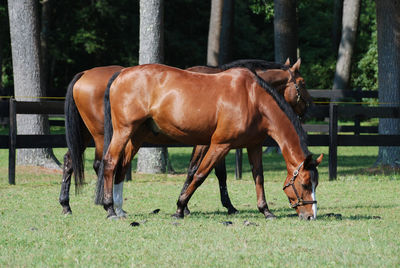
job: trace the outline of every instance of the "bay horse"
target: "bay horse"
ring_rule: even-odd
[[[230,149],[246,147],[256,187],[258,209],[266,218],[275,217],[270,211],[265,199],[262,160],[262,144],[267,133],[279,144],[286,163],[288,173],[283,188],[291,205],[302,219],[316,219],[316,206],[315,191],[318,184],[318,172],[316,168],[322,160],[323,154],[314,161],[306,145],[306,134],[294,112],[281,96],[256,74],[246,68],[235,68],[215,74],[196,73],[158,64],[148,64],[124,69],[111,77],[105,96],[105,118],[111,117],[112,121],[105,119],[105,123],[112,122],[112,128],[105,127],[104,149],[106,152],[100,165],[95,204],[101,204],[107,212],[109,218],[116,217],[113,204],[113,180],[120,159],[125,166],[138,151],[141,145],[151,133],[165,135],[178,142],[193,145],[209,145],[209,148],[196,171],[191,182],[180,196],[177,204],[176,217],[184,218],[184,209],[195,190],[201,185],[217,162],[224,158]],[[113,135],[109,146],[107,137]],[[128,150],[128,140],[131,146]]]
[[[93,166],[97,174],[102,155],[104,135],[103,97],[108,81],[115,72],[122,70],[123,66],[104,66],[84,71],[76,75],[69,85],[67,90],[65,111],[66,117],[66,134],[68,146],[68,150],[64,157],[64,165],[62,182],[59,201],[63,208],[63,214],[73,213],[69,203],[69,193],[72,173],[74,173],[76,186],[79,187],[83,182],[83,152],[93,137],[95,144],[95,160]],[[252,60],[239,60],[219,67],[197,66],[189,68],[187,70],[204,73],[217,73],[233,67],[245,67],[256,71],[258,75],[277,89],[280,94],[284,95],[285,99],[299,116],[303,115],[312,102],[311,98],[304,86],[304,81],[299,74],[300,61],[296,62],[291,69],[289,59],[283,65],[272,62],[250,59]],[[226,184],[226,172],[225,161],[221,160],[215,167],[215,172],[218,179],[221,198],[221,202],[228,210],[229,214],[238,212],[230,200]],[[208,146],[196,146],[193,150],[187,177],[182,192],[192,180],[195,171],[208,149]],[[114,205],[117,215],[124,216],[125,212],[122,209],[122,203],[123,179],[122,175],[117,178],[114,187]],[[159,143],[162,137],[152,137],[153,143]],[[185,214],[190,212],[186,207]]]
[[[300,58],[291,68],[289,57],[283,65],[278,63],[254,59],[238,60],[218,67],[204,66],[197,66],[191,67],[185,70],[201,73],[214,74],[232,68],[241,67],[246,68],[254,72],[281,94],[290,105],[299,118],[303,118],[309,107],[314,107],[312,99],[305,87],[304,79],[301,77],[299,71],[301,62]],[[215,165],[215,172],[219,182],[221,201],[224,207],[228,208],[228,214],[233,214],[238,212],[232,205],[227,191],[226,180],[226,167],[225,160],[223,159]],[[195,172],[205,154],[206,154],[209,147],[208,145],[198,145],[193,148],[192,155],[188,170],[188,175],[181,192],[181,196],[192,180]],[[187,206],[184,212],[186,216],[190,212]],[[223,196],[226,196],[225,201]]]

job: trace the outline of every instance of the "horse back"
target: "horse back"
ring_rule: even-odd
[[[254,117],[249,112],[255,112],[254,103],[252,105],[250,98],[254,76],[250,71],[243,69],[231,69],[224,72],[213,74],[204,74],[191,72],[163,65],[149,64],[124,69],[111,86],[110,95],[111,106],[113,110],[113,119],[118,118],[119,124],[126,125],[144,121],[151,118],[160,131],[179,141],[191,144],[209,144],[212,137],[218,129],[228,130],[233,135],[237,135],[231,126],[236,125],[236,131],[244,130]],[[129,114],[125,110],[129,108]]]

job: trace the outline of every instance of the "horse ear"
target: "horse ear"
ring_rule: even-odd
[[[290,59],[289,56],[284,64],[285,65],[290,66]]]
[[[323,158],[323,154],[321,154],[316,160],[317,166],[321,163]]]
[[[304,162],[304,166],[306,169],[310,167],[311,166],[317,167],[322,161],[323,157],[323,154],[322,154],[315,160],[314,161],[311,154],[309,155],[308,155]]]
[[[304,162],[304,168],[307,169],[308,169],[308,168],[313,162],[312,154],[311,154],[307,156]]]
[[[299,71],[301,63],[301,59],[300,58],[295,62],[297,63],[294,63],[291,69],[293,71]]]

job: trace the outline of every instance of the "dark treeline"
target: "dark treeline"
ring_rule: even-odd
[[[96,66],[116,64],[126,66],[138,64],[139,24],[139,1],[125,0],[116,1],[106,0],[63,1],[47,0],[48,8],[47,16],[43,11],[43,1],[38,2],[42,41],[46,41],[46,49],[43,53],[47,58],[45,67],[48,71],[47,96],[64,96],[66,87],[75,73]],[[306,78],[308,88],[331,88],[337,55],[337,49],[331,29],[335,23],[334,12],[334,1],[316,0],[303,0],[298,2],[299,44],[299,53],[302,59],[302,75]],[[183,68],[195,65],[206,65],[207,41],[211,1],[175,0],[165,2],[165,64]],[[243,58],[258,58],[272,61],[274,57],[273,9],[271,0],[235,1],[234,38],[232,45],[232,60]],[[351,86],[359,86],[371,89],[377,89],[377,63],[375,9],[374,1],[363,1],[353,67]],[[10,41],[8,25],[7,4],[6,0],[0,0],[0,45],[1,87],[12,88],[12,67]],[[3,89],[0,95],[8,95],[13,93]]]

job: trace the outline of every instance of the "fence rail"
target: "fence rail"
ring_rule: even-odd
[[[330,105],[317,105],[310,115],[311,118],[322,120],[329,119],[329,124],[304,124],[303,128],[309,133],[308,138],[308,146],[329,146],[329,178],[334,180],[337,176],[337,146],[400,146],[400,135],[386,135],[378,134],[378,126],[360,126],[360,122],[372,118],[400,118],[400,107],[367,107],[359,105],[354,105],[350,106],[346,105],[341,106],[332,102]],[[10,101],[0,101],[0,117],[9,117],[9,135],[0,135],[0,149],[9,149],[9,184],[15,184],[15,163],[16,149],[21,148],[63,148],[67,147],[64,135],[17,135],[16,114],[37,114],[60,115],[64,114],[64,101],[44,101],[34,102],[20,101],[10,98]],[[361,102],[363,98],[377,98],[377,91],[363,91],[359,90],[309,90],[309,92],[314,99],[319,98],[328,99],[328,102],[333,99],[348,98]],[[242,150],[236,150],[236,178],[241,178],[242,170]],[[355,123],[351,126],[347,125],[342,126],[337,123],[339,119],[351,120]],[[267,136],[263,146],[277,146],[274,140]],[[171,144],[167,147],[188,147],[188,145],[180,144]],[[56,121],[51,121],[52,125],[63,125],[63,121],[58,120]],[[143,144],[144,147],[153,147],[158,145],[150,144]]]

